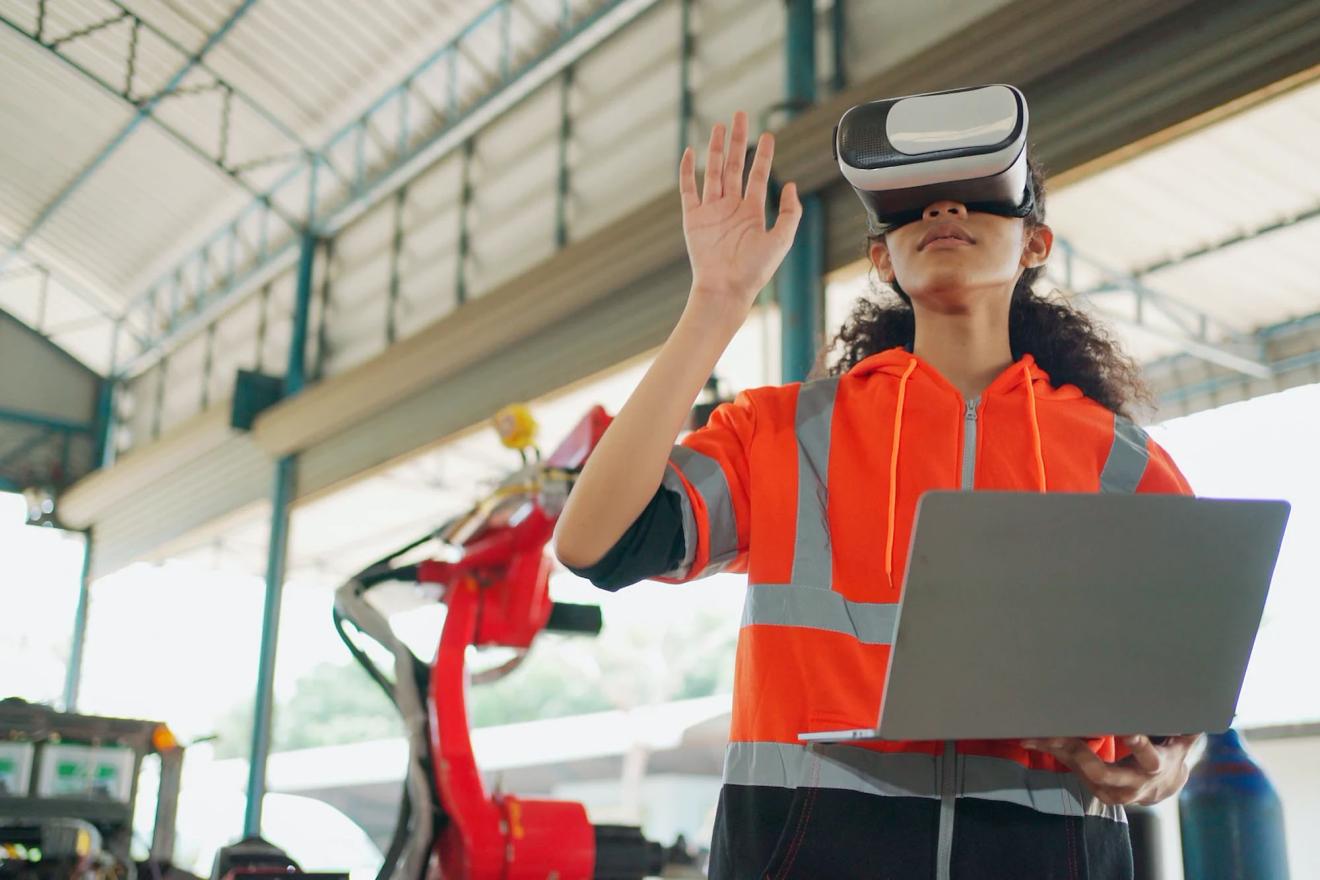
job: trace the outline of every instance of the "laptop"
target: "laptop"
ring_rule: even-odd
[[[1098,494],[931,491],[919,500],[879,719],[875,728],[802,733],[802,741],[975,739],[1220,732],[1231,725],[1291,506],[1285,501],[1208,499],[1156,494]]]

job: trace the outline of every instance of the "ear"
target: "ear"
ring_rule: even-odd
[[[872,243],[869,249],[869,255],[872,263],[877,269],[880,279],[886,283],[892,284],[895,280],[895,274],[890,253],[885,241],[882,237],[880,240]]]
[[[1053,231],[1049,226],[1042,224],[1033,228],[1024,226],[1024,241],[1022,257],[1020,263],[1023,268],[1028,269],[1043,265],[1047,260],[1052,250],[1054,239]]]

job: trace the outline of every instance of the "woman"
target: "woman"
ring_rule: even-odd
[[[1037,173],[1036,209],[1026,220],[976,212],[948,199],[927,205],[920,219],[872,237],[868,254],[880,277],[900,294],[891,306],[862,302],[840,335],[834,375],[811,382],[748,390],[714,412],[708,425],[672,446],[697,394],[792,242],[802,210],[794,183],[783,187],[777,221],[765,230],[764,207],[774,142],[762,133],[744,193],[742,182],[748,118],[738,112],[726,154],[722,124],[713,129],[702,192],[698,197],[692,149],[680,162],[680,189],[693,284],[685,311],[661,352],[588,461],[558,524],[556,549],[562,563],[609,590],[646,577],[683,581],[721,570],[748,571],[749,587],[736,659],[734,713],[710,864],[712,878],[791,877],[1130,877],[1133,869],[1122,803],[1152,803],[1176,793],[1186,779],[1185,755],[1195,737],[1022,741],[976,741],[802,745],[799,732],[869,726],[876,717],[892,634],[885,625],[898,598],[917,498],[933,488],[1190,493],[1186,482],[1163,450],[1123,415],[1139,387],[1134,366],[1077,311],[1033,297],[1030,286],[1052,250]]]

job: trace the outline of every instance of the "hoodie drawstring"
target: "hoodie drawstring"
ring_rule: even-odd
[[[1022,366],[1028,392],[1028,402],[1032,431],[1033,443],[1037,472],[1039,491],[1043,493],[1046,489],[1046,479],[1040,431],[1035,402],[1034,386],[1028,365],[1024,362]]]
[[[885,545],[885,572],[892,587],[893,550],[896,508],[898,465],[901,442],[901,432],[908,380],[919,363],[915,357],[910,359],[899,383],[890,460],[887,529]],[[1024,361],[1022,368],[1028,393],[1028,406],[1031,426],[1038,490],[1043,493],[1047,486],[1040,429],[1037,412],[1033,380],[1028,365]]]
[[[885,559],[885,573],[892,588],[892,563],[896,501],[897,474],[906,386],[910,376],[918,364],[917,358],[911,358],[900,380],[895,414],[889,478],[889,491]]]

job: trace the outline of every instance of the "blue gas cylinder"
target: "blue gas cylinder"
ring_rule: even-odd
[[[1287,880],[1288,873],[1281,799],[1263,772],[1247,753],[1236,729],[1208,736],[1204,754],[1192,770],[1179,799],[1181,833],[1185,879],[1190,880]]]

